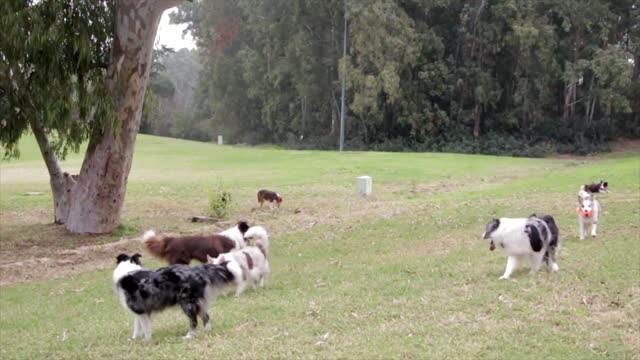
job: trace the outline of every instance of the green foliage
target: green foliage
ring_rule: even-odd
[[[348,112],[347,142],[362,149],[452,149],[493,153],[542,154],[552,149],[586,152],[602,148],[602,141],[611,136],[639,133],[638,116],[634,86],[638,81],[640,11],[632,0],[590,2],[588,7],[578,0],[420,1],[379,0],[347,2],[349,54],[342,58],[344,2],[315,0],[235,1],[217,0],[185,4],[172,21],[188,23],[202,49],[203,70],[195,97],[194,122],[210,122],[209,128],[224,134],[228,141],[249,143],[272,142],[303,148],[333,148],[337,145],[341,75],[346,76]],[[558,129],[571,129],[571,140],[548,133],[534,133],[547,122],[558,122]],[[604,121],[606,137],[595,136],[580,138]],[[500,146],[494,138],[505,137]]]
[[[163,97],[172,97],[175,93],[176,89],[173,83],[167,76],[163,74],[159,74],[151,80],[149,85],[154,94]]]
[[[111,235],[116,237],[131,236],[139,235],[139,231],[136,227],[124,224],[120,224],[112,231]]]
[[[228,192],[224,190],[219,189],[215,190],[212,190],[209,196],[209,208],[210,216],[217,219],[225,219],[229,216],[235,205],[232,195]]]
[[[111,117],[107,115],[112,111],[113,105],[105,85],[106,69],[109,62],[113,12],[113,1],[76,1],[48,0],[38,1],[7,0],[1,2],[0,9],[0,84],[0,143],[5,151],[5,156],[17,155],[17,141],[34,123],[50,134],[54,149],[59,156],[64,157],[68,150],[77,150],[79,145],[91,136],[99,134]]]
[[[201,126],[202,120],[194,120],[195,115],[199,112],[193,112],[193,95],[201,66],[197,61],[196,51],[186,49],[174,50],[163,46],[162,48],[154,50],[154,58],[152,66],[150,79],[146,93],[145,102],[140,129],[142,133],[177,137],[196,140],[210,140],[209,128],[205,123]]]

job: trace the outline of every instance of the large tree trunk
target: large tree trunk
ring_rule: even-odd
[[[90,141],[78,179],[70,194],[71,204],[68,217],[65,224],[68,230],[78,233],[108,233],[118,226],[124,202],[128,177],[131,168],[134,146],[140,122],[144,96],[149,76],[154,41],[161,16],[163,11],[180,3],[176,0],[121,0],[116,2],[114,25],[115,32],[112,48],[112,59],[108,71],[107,85],[114,102],[116,119],[107,125],[102,135]]]

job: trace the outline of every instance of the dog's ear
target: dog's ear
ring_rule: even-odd
[[[123,253],[122,253],[118,255],[116,259],[118,265],[121,262],[126,261],[130,259],[129,256]]]
[[[500,226],[500,220],[495,218],[493,218],[487,225],[484,233],[482,237],[484,239],[489,239],[491,234]]]
[[[137,264],[137,265],[141,265],[140,258],[142,255],[138,253],[135,253],[131,258],[131,262]]]
[[[249,228],[249,226],[247,222],[245,221],[239,221],[237,224],[237,226],[240,232],[244,235]]]

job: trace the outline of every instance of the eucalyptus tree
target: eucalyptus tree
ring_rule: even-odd
[[[154,40],[163,11],[179,4],[181,0],[80,0],[74,1],[52,0],[4,0],[0,6],[0,92],[0,141],[8,156],[18,156],[18,140],[30,131],[34,134],[49,173],[54,205],[54,221],[77,233],[108,233],[119,224],[148,79]],[[62,170],[59,161],[71,150],[77,151],[83,142],[89,142],[79,174],[73,175]]]

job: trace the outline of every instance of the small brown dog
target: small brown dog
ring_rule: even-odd
[[[275,200],[277,206],[279,207],[283,200],[283,198],[277,193],[269,190],[263,189],[258,191],[257,195],[258,203],[259,203],[261,207],[265,201],[269,202],[272,205]]]
[[[193,258],[203,263],[207,263],[207,255],[214,257],[233,250],[236,244],[233,240],[226,236],[218,234],[208,235],[198,235],[179,237],[168,236],[160,238],[156,235],[154,231],[150,230],[145,233],[143,239],[148,251],[155,257],[166,260],[170,265],[177,264],[189,264]]]

